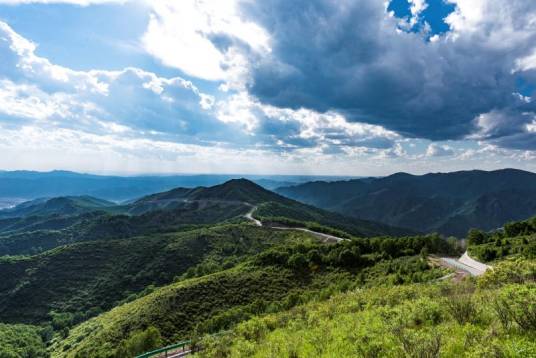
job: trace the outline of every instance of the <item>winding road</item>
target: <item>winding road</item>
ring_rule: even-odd
[[[479,276],[484,274],[491,267],[475,260],[469,256],[467,250],[460,258],[440,257],[439,259],[441,265],[455,270],[460,274],[457,276],[465,276],[468,274],[472,276]],[[331,235],[313,231],[307,228],[291,227],[275,227],[271,226],[270,228],[280,230],[295,230],[305,232],[324,240],[326,242],[340,242],[348,239],[341,238]],[[259,220],[253,217],[253,213],[256,211],[257,207],[247,203],[246,204],[252,207],[251,210],[243,216],[257,226],[262,227],[263,223]]]
[[[323,233],[317,232],[306,228],[296,227],[271,226],[270,226],[270,228],[278,230],[289,230],[300,231],[308,233],[327,242],[338,242],[346,240],[346,239]],[[261,221],[254,218],[253,214],[257,208],[256,206],[252,206],[252,208],[249,212],[244,215],[244,217],[252,222],[257,226],[261,227],[264,225]]]

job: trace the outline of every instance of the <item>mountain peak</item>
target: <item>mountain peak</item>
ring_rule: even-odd
[[[247,202],[251,204],[262,202],[288,200],[278,195],[265,189],[259,185],[247,179],[242,178],[238,179],[232,179],[222,184],[207,188],[199,188],[193,190],[189,197],[199,200],[213,200],[236,201]]]

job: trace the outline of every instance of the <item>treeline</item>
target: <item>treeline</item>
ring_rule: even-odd
[[[483,231],[475,229],[470,230],[467,236],[468,243],[471,254],[480,259],[486,261],[491,261],[503,258],[512,255],[516,255],[531,259],[536,258],[536,217],[524,221],[506,223],[503,229],[487,233]]]
[[[257,262],[263,265],[281,265],[293,268],[324,267],[359,268],[370,266],[384,260],[388,260],[406,256],[420,255],[424,257],[430,254],[458,254],[456,242],[442,239],[439,235],[432,235],[396,238],[386,237],[345,240],[335,245],[327,245],[317,244],[285,246],[272,248],[258,255]]]

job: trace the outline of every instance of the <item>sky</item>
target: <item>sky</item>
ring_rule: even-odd
[[[59,0],[0,0],[0,170],[64,170],[112,174],[222,173],[380,176],[398,172],[423,173],[475,169],[489,170],[509,167],[536,171],[536,2],[522,0]]]

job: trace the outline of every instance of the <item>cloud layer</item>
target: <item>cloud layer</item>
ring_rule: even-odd
[[[39,55],[39,47],[0,19],[0,134],[12,148],[23,146],[20,132],[32,139],[29,143],[47,143],[40,149],[56,159],[66,147],[99,159],[98,150],[110,153],[116,164],[126,157],[145,167],[178,165],[185,171],[249,168],[256,162],[278,170],[282,168],[321,168],[325,172],[370,169],[371,174],[396,170],[419,171],[476,166],[486,168],[505,166],[536,168],[536,3],[520,0],[447,0],[453,10],[443,21],[448,31],[436,32],[428,22],[429,0],[409,0],[406,18],[400,18],[380,0],[268,0],[177,1],[159,0],[146,2],[149,21],[143,37],[131,40],[142,53],[155,58],[161,67],[128,67],[117,70],[74,70]],[[85,6],[108,3],[122,3],[129,7],[129,1],[71,0],[0,0],[0,4],[56,3]]]

